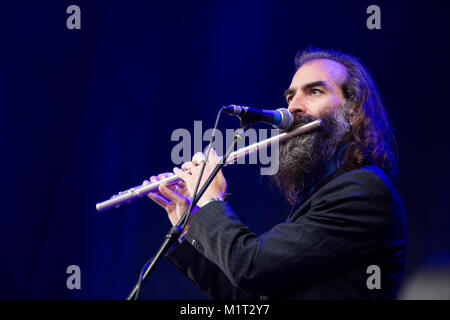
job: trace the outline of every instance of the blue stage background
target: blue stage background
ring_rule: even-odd
[[[2,224],[0,228],[1,264],[0,299],[124,299],[133,287],[143,264],[156,252],[170,226],[164,211],[147,198],[100,214],[95,209],[95,204],[126,188],[139,184],[151,175],[172,170],[171,151],[177,142],[171,141],[171,133],[179,127],[193,132],[194,121],[202,120],[203,131],[212,127],[218,110],[222,105],[235,104],[271,108],[286,106],[282,96],[294,72],[293,58],[298,51],[310,45],[344,51],[360,58],[370,70],[382,94],[396,134],[400,152],[400,172],[397,187],[405,203],[409,234],[409,246],[405,282],[424,266],[449,266],[450,238],[450,178],[448,71],[448,1],[428,1],[421,4],[409,1],[151,1],[2,1],[0,8],[0,103]],[[231,195],[230,203],[242,220],[258,233],[266,232],[273,225],[286,219],[289,208],[276,191],[268,188],[256,165],[239,165],[224,169]],[[164,259],[142,290],[142,299],[207,299],[206,295]],[[381,9],[381,31],[366,28],[367,7],[376,3]],[[81,8],[81,30],[68,30],[66,8],[74,3]],[[81,269],[81,290],[68,290],[66,267],[77,264]],[[219,125],[222,130],[238,127],[238,120],[224,115]]]

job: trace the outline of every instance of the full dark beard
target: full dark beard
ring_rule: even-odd
[[[349,130],[349,124],[346,116],[348,107],[344,104],[335,112],[320,115],[324,125],[320,129],[295,137],[280,144],[279,149],[279,168],[277,173],[272,176],[273,181],[278,188],[284,193],[288,202],[292,205],[299,201],[303,201],[313,187],[323,178],[327,171],[326,165],[326,161],[332,158],[336,152],[344,142],[345,135]],[[301,125],[316,120],[313,116],[296,114],[294,118],[294,125]]]

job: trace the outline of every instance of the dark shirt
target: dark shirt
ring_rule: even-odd
[[[226,203],[214,200],[198,210],[192,218],[186,240],[166,255],[169,260],[213,299],[395,299],[406,259],[406,229],[404,208],[400,197],[386,174],[376,166],[369,166],[348,172],[341,167],[316,186],[309,198],[291,212],[287,222],[276,225],[269,231],[258,236],[250,231]],[[374,265],[379,267],[381,279],[379,289],[368,287],[367,282],[369,277],[368,268]]]

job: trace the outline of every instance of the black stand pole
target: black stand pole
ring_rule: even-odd
[[[233,143],[229,147],[224,155],[204,184],[195,199],[193,199],[191,204],[180,219],[178,224],[172,227],[167,234],[163,243],[145,271],[141,278],[135,286],[127,298],[127,300],[136,300],[139,290],[153,270],[154,270],[161,259],[173,245],[178,244],[178,240],[187,222],[193,208],[201,197],[217,174],[222,168],[226,162],[226,160],[234,149],[237,142],[245,138],[245,131],[251,127],[252,123],[245,123],[241,118],[241,128],[236,131],[233,137]]]

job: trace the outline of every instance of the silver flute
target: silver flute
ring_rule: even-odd
[[[102,202],[97,203],[96,206],[97,211],[101,212],[113,207],[117,208],[124,203],[129,203],[133,200],[144,196],[151,192],[157,191],[160,185],[167,183],[170,185],[176,185],[181,179],[175,174],[172,175],[160,180],[147,184],[134,187],[113,196],[109,199]],[[301,126],[299,126],[272,137],[240,149],[231,153],[225,162],[224,166],[232,164],[239,158],[252,153],[258,150],[269,146],[276,141],[279,143],[301,134],[314,130],[324,125],[321,119],[316,120]]]

